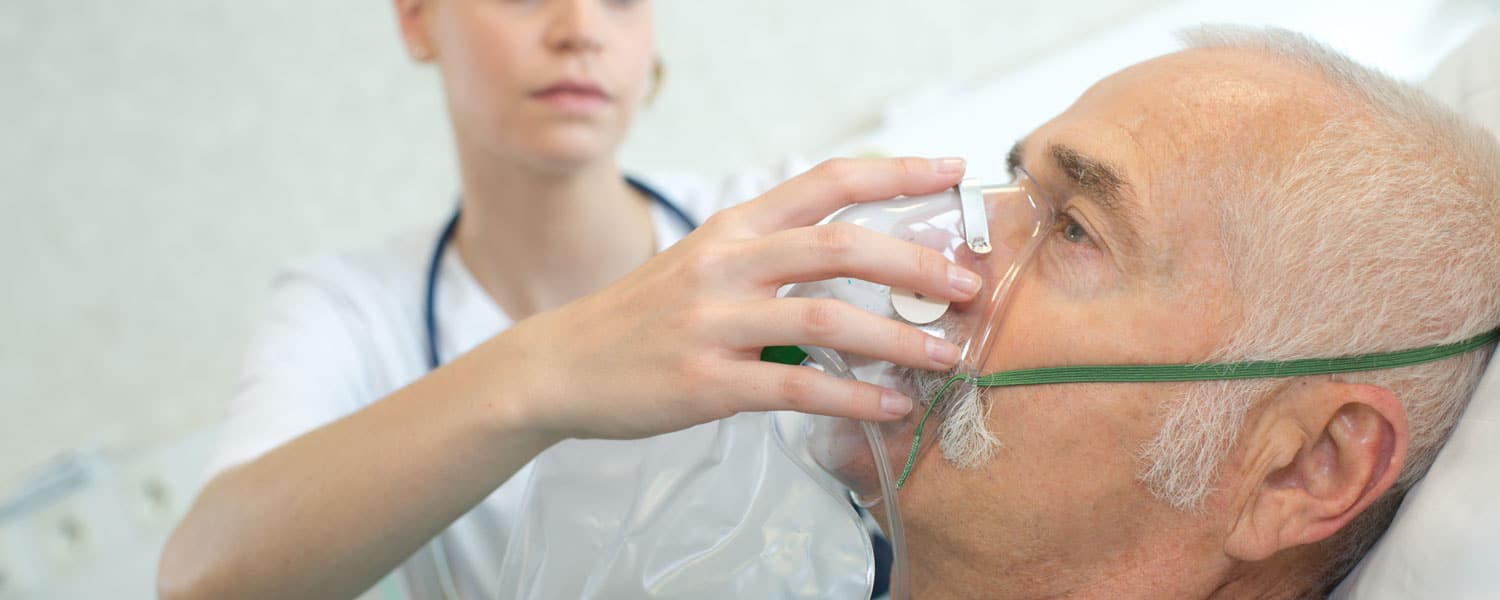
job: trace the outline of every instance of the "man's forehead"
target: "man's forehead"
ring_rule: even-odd
[[[1235,155],[1263,154],[1302,136],[1308,123],[1322,118],[1323,108],[1338,104],[1333,88],[1317,73],[1256,52],[1233,49],[1194,49],[1158,57],[1132,66],[1107,77],[1091,87],[1058,118],[1071,121],[1080,126],[1119,130],[1135,143],[1119,149],[1146,153],[1144,158],[1166,163],[1175,158],[1208,158],[1232,161]]]
[[[1265,57],[1232,52],[1188,51],[1143,62],[1104,79],[1085,92],[1071,107],[1018,144],[1016,157],[1035,174],[1067,184],[1124,224],[1122,249],[1137,251],[1153,262],[1174,262],[1171,247],[1193,243],[1192,232],[1207,236],[1218,200],[1205,181],[1213,170],[1255,155],[1279,150],[1303,133],[1286,130],[1286,123],[1303,123],[1310,117],[1280,114],[1306,110],[1307,102],[1296,100],[1291,94],[1307,84],[1304,75],[1277,65],[1268,65]]]
[[[1052,137],[1073,139],[1069,146],[1084,147],[1088,155],[1132,171],[1161,172],[1171,167],[1201,168],[1248,156],[1258,156],[1296,146],[1313,124],[1325,118],[1325,108],[1339,103],[1330,85],[1318,74],[1255,52],[1230,49],[1194,49],[1155,58],[1110,75],[1089,88],[1073,105],[1037,132]]]

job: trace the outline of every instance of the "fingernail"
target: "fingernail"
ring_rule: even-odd
[[[912,407],[912,401],[906,397],[898,393],[888,390],[882,393],[881,402],[881,409],[885,412],[892,415],[899,416],[905,415],[909,413]]]
[[[964,173],[966,162],[963,158],[941,158],[932,160],[933,167],[936,172],[942,174],[949,174]]]
[[[929,356],[933,361],[944,367],[950,367],[958,362],[959,350],[957,346],[944,340],[929,336],[926,341],[926,349]]]
[[[963,295],[971,295],[977,293],[981,286],[981,278],[976,273],[955,265],[950,264],[948,267],[948,275],[951,289]]]

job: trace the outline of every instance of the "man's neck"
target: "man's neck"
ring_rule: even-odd
[[[453,245],[477,281],[513,321],[566,303],[597,290],[632,270],[656,251],[649,200],[629,186],[611,159],[570,169],[550,171],[501,160],[476,161],[460,151],[463,168],[462,214]]]
[[[1271,558],[1254,563],[1239,563],[1232,572],[1225,576],[1222,584],[1208,597],[1214,600],[1262,599],[1301,599],[1311,597],[1322,597],[1319,583],[1322,565],[1327,565],[1330,558],[1321,546],[1312,545],[1284,550]]]
[[[1312,552],[1285,552],[1268,560],[1250,564],[1221,560],[1202,560],[1202,551],[1166,543],[1150,544],[1097,561],[1075,562],[1078,554],[1048,557],[1025,555],[1023,539],[1008,546],[1000,541],[974,546],[951,545],[931,546],[915,539],[911,547],[912,599],[1031,599],[1066,600],[1183,598],[1187,599],[1238,600],[1247,599],[1268,600],[1304,598],[1313,581],[1309,566],[1320,564]]]
[[[1213,596],[1228,562],[1201,560],[1203,548],[1192,548],[1192,542],[1176,543],[1166,534],[1140,544],[1123,544],[1117,539],[1059,545],[1015,535],[979,535],[969,520],[965,526],[949,528],[924,538],[917,530],[908,541],[911,558],[912,597],[922,600],[941,598],[965,599],[1060,600],[1187,598],[1207,598]]]

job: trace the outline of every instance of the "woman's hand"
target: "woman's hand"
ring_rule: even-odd
[[[847,224],[813,225],[835,210],[852,203],[939,192],[958,183],[965,167],[960,159],[895,159],[830,160],[749,202],[717,214],[695,232],[605,290],[522,322],[491,342],[504,346],[501,359],[541,386],[507,409],[530,427],[565,437],[636,438],[674,431],[746,411],[790,410],[871,420],[891,420],[907,414],[913,403],[893,390],[838,378],[809,368],[760,362],[761,349],[775,345],[818,345],[921,369],[945,370],[957,363],[959,348],[915,328],[831,299],[776,298],[781,285],[839,277],[855,277],[961,302],[970,299],[980,287],[979,276],[948,261],[936,251]]]

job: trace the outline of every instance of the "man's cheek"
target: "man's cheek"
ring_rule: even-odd
[[[1022,465],[1032,465],[1059,475],[1114,475],[1124,470],[1123,476],[1128,478],[1139,448],[1149,439],[1154,411],[1144,408],[1154,400],[1141,392],[1118,384],[1068,384],[1015,390],[1008,394],[993,394],[989,425],[1004,445],[1000,451],[1002,457],[1016,460]]]

